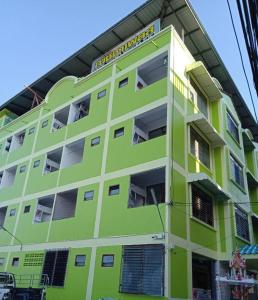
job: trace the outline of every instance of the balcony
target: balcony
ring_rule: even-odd
[[[206,117],[201,113],[197,113],[199,114],[194,114],[189,116],[188,115],[186,120],[188,125],[193,125],[198,128],[201,133],[207,138],[210,143],[210,146],[213,148],[224,146],[226,143],[222,137],[218,132],[210,123]]]

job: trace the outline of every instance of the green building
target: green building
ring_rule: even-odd
[[[226,274],[233,250],[240,248],[246,259],[247,268],[255,277],[258,270],[258,224],[258,126],[194,12],[187,0],[151,1],[147,2],[31,85],[33,91],[25,89],[0,107],[0,226],[0,272],[13,272],[17,275],[48,274],[47,299],[127,300],[134,299],[229,299],[230,287],[216,284],[216,274]],[[256,288],[247,299],[257,299]]]

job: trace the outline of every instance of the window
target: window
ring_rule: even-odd
[[[213,202],[211,197],[204,192],[198,188],[194,186],[192,186],[192,215],[203,222],[211,226],[214,226],[213,205]]]
[[[114,255],[112,254],[104,254],[106,255],[102,255],[102,261],[101,266],[104,267],[113,267],[114,263]]]
[[[71,105],[69,117],[68,122],[69,123],[77,122],[77,121],[86,117],[89,115],[90,109],[91,94],[90,94],[83,97],[82,98]]]
[[[75,262],[75,266],[85,266],[86,260],[86,255],[76,255]]]
[[[84,194],[84,199],[85,201],[92,200],[93,200],[94,196],[94,190],[89,190],[91,191],[86,191]]]
[[[24,144],[25,134],[25,130],[22,131],[18,133],[13,136],[11,145],[10,150],[11,151],[13,151],[19,148]]]
[[[165,105],[161,105],[163,106],[158,107],[135,117],[134,123],[133,144],[137,144],[162,136],[166,134],[167,112],[167,106]]]
[[[99,136],[97,137],[92,139],[91,142],[91,146],[95,146],[99,144],[100,142],[100,137]]]
[[[3,226],[4,225],[7,209],[7,207],[1,207],[0,210],[0,226]]]
[[[9,187],[13,185],[15,181],[15,178],[17,170],[17,166],[15,166],[10,168],[9,168],[4,171],[1,182],[1,187]]]
[[[0,261],[0,266],[3,266],[5,263],[5,258],[2,258],[1,256]]]
[[[126,78],[120,81],[119,82],[119,88],[121,88],[127,85],[128,83],[128,78]]]
[[[9,215],[11,217],[16,215],[16,209],[11,209]]]
[[[61,250],[59,251],[48,251],[46,252],[42,274],[44,274],[48,275],[49,281],[49,285],[52,286],[64,286],[67,264],[69,251],[67,250]]]
[[[210,153],[209,144],[194,130],[191,126],[190,131],[190,137],[191,149],[191,153],[198,159],[206,166],[209,168],[210,166]]]
[[[194,81],[190,78],[190,83],[194,90],[196,94],[196,99],[195,103],[200,111],[200,112],[204,114],[207,119],[208,119],[208,103],[206,97],[199,88]],[[191,97],[195,98],[193,91],[191,96],[191,93],[190,95]]]
[[[24,165],[25,166],[21,166],[20,169],[20,173],[24,173],[26,170],[26,166]]]
[[[18,267],[19,263],[19,257],[14,257],[12,261],[12,266],[17,267]]]
[[[70,107],[68,106],[54,113],[54,117],[53,121],[52,130],[53,132],[58,130],[66,126],[68,122],[68,119]]]
[[[64,147],[62,157],[61,168],[65,168],[78,164],[82,161],[84,153],[85,140],[84,138],[79,140],[78,140],[69,144]]]
[[[36,160],[35,162],[34,160],[33,167],[34,168],[35,168],[39,166],[40,164],[40,160]]]
[[[114,131],[114,138],[116,138],[120,137],[124,135],[124,127],[117,129]]]
[[[109,189],[109,196],[118,195],[120,191],[120,186],[118,185],[112,185],[114,186],[110,186]]]
[[[154,169],[149,171],[136,174],[132,175],[130,181],[130,186],[128,204],[128,208],[132,208],[149,205],[159,204],[165,202],[165,168]]]
[[[238,126],[236,122],[230,113],[227,110],[227,128],[228,130],[231,134],[236,140],[239,144],[239,135]]]
[[[100,91],[97,96],[97,99],[99,99],[105,96],[106,94],[106,89],[105,89],[101,91]]]
[[[29,129],[29,135],[33,134],[35,131],[35,127],[33,127]]]
[[[75,215],[76,206],[78,189],[73,189],[75,190],[70,190],[65,192],[59,193],[56,196],[54,211],[52,219],[55,220],[60,220],[74,217]]]
[[[120,292],[124,293],[149,295],[156,296],[164,296],[164,251],[165,253],[164,245],[158,244],[154,245],[137,245],[123,246],[123,254],[120,287]]]
[[[49,173],[54,172],[60,169],[61,160],[62,156],[62,152],[63,150],[64,149],[61,148],[57,149],[47,153],[46,157],[46,161],[44,169],[44,174],[48,174]]]
[[[248,216],[249,215],[237,206],[235,206],[235,210],[236,226],[236,231],[238,236],[248,241],[250,240],[249,229]]]
[[[230,154],[231,173],[231,174],[233,181],[237,183],[240,187],[244,188],[244,179],[243,168],[237,161],[233,156],[233,155]]]
[[[12,141],[12,137],[8,137],[10,138],[7,138],[5,145],[5,151],[8,152],[10,151]]]
[[[52,214],[54,199],[54,195],[50,195],[50,196],[43,197],[38,199],[38,202],[34,218],[34,223],[37,223],[46,222],[50,221]]]
[[[40,127],[44,128],[47,127],[48,123],[48,120],[46,120],[42,122],[42,126]]]
[[[24,213],[29,213],[30,211],[30,205],[28,205],[24,207]]]
[[[168,56],[167,52],[166,52],[159,55],[140,66],[138,67],[137,72],[137,77],[136,88],[139,90],[144,88],[166,77],[167,77],[168,63]]]

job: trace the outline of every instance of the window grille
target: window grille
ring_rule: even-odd
[[[236,205],[235,210],[236,228],[237,234],[239,237],[244,238],[244,239],[249,241],[250,239],[249,231],[248,214],[246,213],[238,207]]]
[[[197,218],[207,224],[211,226],[214,226],[213,205],[213,203],[212,198],[201,190],[194,186],[192,186],[192,212],[193,216]]]

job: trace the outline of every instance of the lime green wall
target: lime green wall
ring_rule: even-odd
[[[173,45],[173,35],[170,30],[165,30],[152,39],[100,70],[80,79],[70,76],[63,78],[49,91],[44,103],[0,129],[0,171],[17,164],[17,172],[14,184],[10,187],[0,189],[0,202],[2,206],[8,206],[4,226],[30,248],[35,244],[44,249],[63,247],[66,242],[68,249],[73,242],[70,249],[64,288],[48,287],[47,292],[47,299],[85,299],[90,265],[93,278],[92,299],[96,300],[106,296],[116,299],[150,299],[155,298],[141,295],[128,295],[119,293],[122,245],[117,243],[117,237],[125,239],[131,238],[136,243],[140,243],[140,235],[148,236],[151,244],[153,240],[152,234],[163,232],[156,205],[128,208],[130,175],[141,172],[147,168],[167,167],[167,199],[170,203],[159,205],[162,218],[168,228],[167,236],[173,241],[173,250],[167,245],[166,254],[170,261],[168,266],[170,296],[181,300],[191,297],[190,285],[188,281],[191,276],[190,256],[192,251],[198,253],[198,249],[212,259],[230,257],[232,249],[229,245],[241,245],[246,243],[235,236],[235,224],[233,204],[229,218],[226,213],[226,203],[214,200],[214,214],[215,224],[213,228],[192,217],[190,190],[187,177],[191,173],[204,173],[231,195],[233,203],[257,199],[257,188],[241,190],[231,179],[229,164],[229,156],[230,150],[253,174],[258,158],[256,149],[254,153],[244,152],[242,138],[240,134],[240,143],[236,142],[227,129],[226,110],[230,111],[240,126],[240,121],[229,96],[225,95],[219,102],[208,102],[210,123],[226,141],[226,146],[213,148],[211,144],[211,167],[207,168],[190,153],[189,144],[189,125],[186,121],[186,117],[198,112],[189,98],[189,83],[186,75],[182,76],[182,70],[171,70],[174,47],[169,54],[170,65],[168,76],[140,90],[136,90],[137,67],[153,56],[168,51]],[[78,187],[75,216],[70,218],[41,223],[33,223],[38,198],[59,193]],[[136,145],[132,144],[134,120],[134,116],[165,103],[168,109],[168,134]],[[43,174],[47,152],[57,149],[82,138],[85,138],[83,158],[81,163],[47,174]],[[54,132],[51,129],[54,113],[89,94],[91,95],[89,115]],[[31,267],[23,266],[24,257],[28,250],[15,253],[11,245],[8,249],[10,256],[6,269],[17,274],[37,272],[41,272],[43,266]],[[9,153],[3,151],[6,139],[21,130],[26,130],[24,144],[20,148]],[[102,268],[101,263],[102,254],[115,254],[115,265],[110,268]],[[87,258],[85,267],[75,267],[74,262],[76,254],[85,254]],[[0,245],[6,246],[10,244],[11,238],[4,230],[0,230]],[[120,195],[108,196],[109,186],[120,184]],[[175,58],[183,64],[179,67],[184,70],[189,57],[181,44],[184,56]],[[84,201],[84,192],[94,189],[94,200]],[[20,267],[11,267],[11,261],[14,256],[20,257]],[[124,135],[114,139],[114,130],[124,127]],[[85,242],[93,245],[98,241],[95,260],[95,248],[78,246]],[[120,81],[128,76],[128,84],[122,88],[118,87]],[[91,139],[100,136],[100,143],[92,148]],[[98,99],[97,94],[106,88],[106,96]],[[9,216],[10,210],[16,207],[16,217]],[[8,253],[6,249],[0,253],[0,257],[7,257]],[[30,213],[24,213],[25,205],[30,205]],[[39,167],[33,168],[33,162],[40,160]],[[20,167],[26,165],[26,172],[20,173]],[[35,133],[28,134],[31,127],[35,127]],[[47,120],[48,124],[42,129],[42,123]],[[258,233],[254,230],[254,236],[257,242]],[[257,208],[253,205],[252,210],[258,214]],[[5,270],[5,266],[0,266],[0,270]]]

